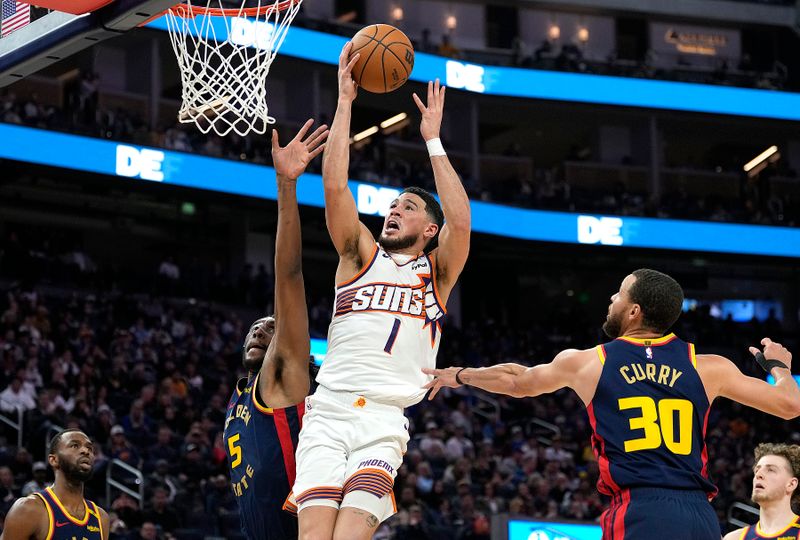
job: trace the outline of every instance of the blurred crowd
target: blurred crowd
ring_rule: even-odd
[[[241,343],[250,321],[234,307],[224,308],[176,295],[165,297],[130,291],[77,293],[78,288],[50,281],[46,287],[13,280],[20,267],[9,264],[9,251],[4,249],[0,265],[0,408],[11,419],[22,413],[25,439],[19,447],[13,429],[0,427],[0,516],[5,514],[15,498],[44,486],[52,476],[43,463],[46,438],[61,427],[81,427],[95,440],[99,458],[87,494],[110,511],[112,538],[202,538],[209,535],[240,539],[236,503],[229,485],[225,448],[221,437],[227,401],[241,370]],[[453,540],[489,539],[491,517],[498,513],[547,518],[595,521],[607,503],[595,490],[598,468],[590,447],[587,417],[577,397],[568,391],[534,399],[519,400],[462,390],[446,390],[433,401],[425,401],[407,411],[412,439],[395,484],[398,515],[380,527],[376,539]],[[439,365],[485,366],[508,361],[530,365],[548,360],[564,347],[588,347],[603,340],[593,315],[577,297],[563,297],[543,304],[534,322],[521,329],[487,316],[477,320],[466,314],[463,328],[447,327],[439,355]],[[716,404],[709,420],[709,472],[722,490],[714,503],[723,524],[730,503],[749,499],[752,449],[760,441],[798,441],[800,434],[790,424],[723,401]],[[753,375],[760,376],[745,349],[765,335],[788,341],[777,318],[741,323],[714,318],[706,308],[685,313],[675,330],[683,339],[698,342],[698,351],[724,353]],[[142,501],[113,489],[107,501],[105,478],[114,459],[142,471],[143,484],[138,484],[116,465],[111,469],[112,477],[144,494]],[[318,306],[319,291],[309,290],[311,326],[323,331],[330,319],[330,309]]]

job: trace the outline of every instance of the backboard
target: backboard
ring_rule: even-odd
[[[103,41],[120,35],[138,26],[176,4],[176,0],[42,0],[39,5],[69,9],[72,13],[53,11],[35,20],[28,25],[0,39],[0,88],[7,86],[60,60]]]

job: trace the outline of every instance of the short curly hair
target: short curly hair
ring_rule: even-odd
[[[763,456],[773,455],[785,458],[789,464],[791,474],[800,480],[800,445],[780,443],[760,443],[754,451],[756,464]],[[793,510],[800,507],[800,489],[796,488],[791,497],[791,502]]]

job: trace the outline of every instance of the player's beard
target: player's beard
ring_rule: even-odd
[[[610,314],[606,321],[603,323],[602,329],[607,336],[612,339],[615,339],[619,337],[621,333],[621,317],[613,314]]]
[[[388,237],[383,233],[379,238],[379,243],[384,250],[388,252],[400,251],[408,248],[414,245],[419,237],[409,235],[402,237]]]
[[[762,489],[757,495],[754,491],[751,496],[751,500],[755,503],[759,505],[763,503],[772,501],[779,500],[782,494],[770,492]]]
[[[90,479],[93,473],[93,467],[88,469],[88,471],[82,470],[77,462],[73,463],[70,463],[65,460],[60,460],[59,466],[66,479],[71,483],[85,483]]]

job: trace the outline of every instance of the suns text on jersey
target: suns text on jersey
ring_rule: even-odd
[[[423,312],[425,292],[422,285],[415,287],[400,285],[376,284],[368,284],[356,288],[352,297],[351,311],[385,311],[415,316],[421,316]]]

